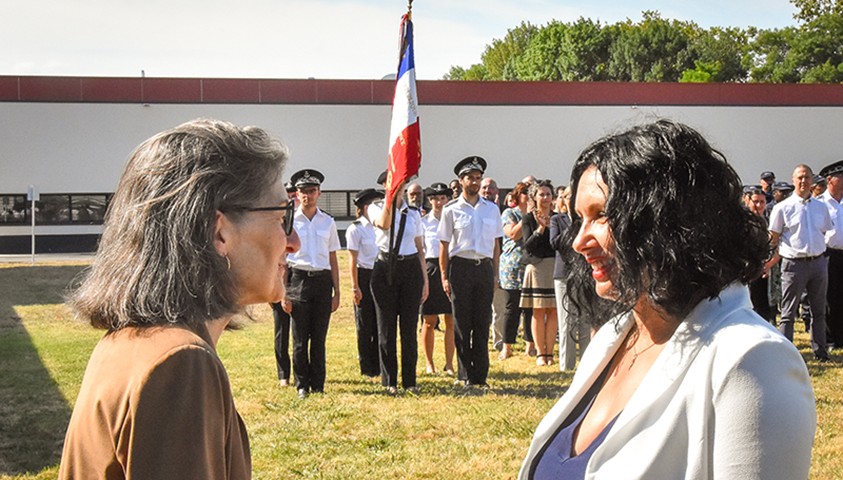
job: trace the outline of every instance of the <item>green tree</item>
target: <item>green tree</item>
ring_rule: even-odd
[[[480,60],[485,67],[487,80],[515,80],[513,68],[515,63],[529,45],[533,36],[538,33],[539,28],[527,22],[523,22],[518,26],[509,30],[503,39],[493,39],[492,44],[487,46]]]
[[[786,27],[781,29],[760,30],[752,43],[751,51],[752,51],[754,65],[751,69],[751,79],[755,82],[780,83],[797,83],[800,77],[794,56],[791,52],[793,43],[799,31],[794,27]]]
[[[693,51],[695,69],[685,71],[705,72],[710,75],[707,81],[714,82],[742,82],[748,80],[749,70],[752,64],[749,49],[749,32],[738,28],[713,27],[707,30],[696,28],[692,30],[691,47]]]
[[[843,0],[791,0],[791,3],[799,9],[798,13],[794,14],[795,19],[805,22],[809,22],[822,15],[835,14],[839,15],[843,14]]]
[[[610,50],[611,54],[608,70],[610,78],[619,81],[678,81],[685,70],[693,69],[695,59],[691,47],[691,37],[696,25],[691,23],[662,19],[659,13],[654,11],[645,11],[641,23],[620,22],[610,27],[612,42]]]

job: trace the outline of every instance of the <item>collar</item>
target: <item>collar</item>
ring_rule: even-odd
[[[826,202],[833,202],[836,204],[840,205],[841,203],[836,199],[832,196],[828,190],[826,190],[820,197],[820,199]]]

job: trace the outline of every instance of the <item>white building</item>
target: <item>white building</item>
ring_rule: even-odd
[[[26,189],[31,184],[41,194],[35,210],[38,252],[92,250],[101,229],[101,217],[131,150],[149,136],[196,117],[214,117],[240,124],[259,125],[286,142],[293,153],[287,174],[308,166],[325,172],[323,203],[344,228],[354,211],[349,199],[358,190],[370,186],[386,165],[393,81],[35,77],[0,76],[0,253],[29,253],[30,220]],[[487,174],[507,188],[528,174],[567,185],[571,166],[581,149],[605,134],[663,116],[692,125],[729,159],[746,183],[757,183],[760,171],[771,170],[787,182],[796,163],[806,163],[817,169],[843,157],[843,85],[487,82],[420,81],[418,87],[422,144],[422,165],[418,181],[424,185],[453,178],[452,165],[467,155],[478,154],[490,161]]]

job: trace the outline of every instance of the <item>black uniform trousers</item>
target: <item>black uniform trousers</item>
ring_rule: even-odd
[[[362,295],[359,305],[354,306],[355,319],[357,338],[358,354],[361,374],[372,377],[380,374],[379,348],[378,344],[379,340],[375,305],[370,286],[372,274],[372,269],[366,269],[358,266],[357,270],[358,282]]]
[[[828,333],[827,343],[834,343],[835,348],[843,348],[843,250],[827,248],[828,262],[827,312],[826,321]]]
[[[471,260],[458,257],[450,257],[448,277],[451,291],[451,299],[455,321],[455,341],[459,367],[458,378],[465,381],[467,385],[485,385],[489,368],[489,358],[488,349],[489,333],[492,316],[492,304],[495,285],[495,272],[491,259]]]
[[[371,282],[371,290],[374,300],[377,318],[379,342],[381,382],[383,386],[397,386],[397,373],[398,367],[396,338],[400,327],[401,353],[401,379],[403,388],[411,388],[416,386],[416,367],[418,354],[417,327],[423,280],[418,254],[413,254],[400,257],[395,263],[392,286],[387,284],[387,263],[380,259],[374,265]]]
[[[331,303],[333,286],[330,270],[324,270],[310,272],[293,268],[288,289],[288,296],[292,303],[291,315],[293,335],[293,368],[296,388],[309,391],[323,392],[326,374],[326,339],[331,313]]]
[[[768,292],[769,288],[768,285],[769,277],[760,277],[749,283],[750,296],[751,302],[753,306],[753,310],[760,316],[770,323],[775,323],[775,314],[769,300]]]
[[[277,375],[279,380],[289,380],[291,372],[291,362],[289,350],[290,330],[290,315],[283,311],[282,303],[272,303],[272,307],[274,323],[274,348],[275,354]]]
[[[290,315],[284,311],[281,303],[271,303],[273,313],[274,325],[274,350],[275,354],[277,375],[279,380],[289,380],[291,373],[291,362],[289,350],[290,330]],[[291,271],[288,269],[286,277],[286,285],[289,285]]]

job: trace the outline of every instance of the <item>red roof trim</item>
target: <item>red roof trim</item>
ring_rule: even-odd
[[[26,76],[0,76],[0,102],[125,103],[258,104],[322,104],[389,105],[392,101],[394,85],[392,81],[370,80],[222,79],[176,78],[56,77]],[[419,103],[425,105],[595,105],[796,106],[843,106],[843,85],[818,84],[711,84],[591,82],[496,82],[418,81]]]

